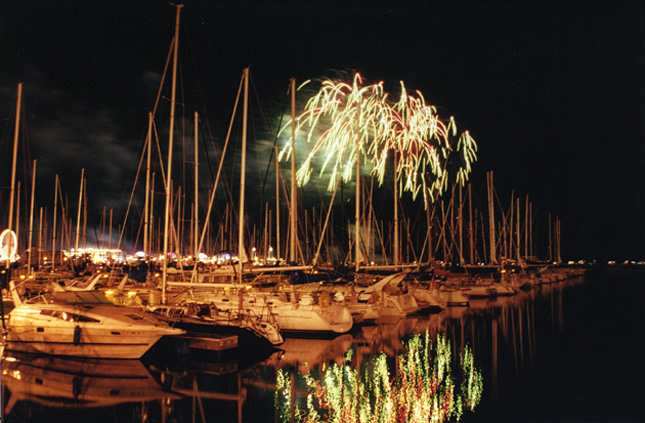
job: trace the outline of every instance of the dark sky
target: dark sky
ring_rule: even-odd
[[[185,87],[185,97],[204,106],[209,124],[221,139],[224,134],[243,67],[250,66],[256,94],[265,102],[270,119],[277,119],[291,77],[303,80],[335,75],[337,70],[360,71],[368,81],[384,81],[394,91],[402,79],[409,90],[419,90],[444,118],[454,115],[461,126],[469,129],[479,146],[479,156],[471,179],[485,200],[485,172],[494,171],[496,188],[503,203],[510,201],[511,191],[531,198],[545,233],[547,212],[561,218],[563,259],[645,259],[645,148],[644,111],[645,9],[642,1],[587,1],[409,1],[385,2],[187,1],[182,12],[182,75],[195,81]],[[54,173],[62,174],[63,189],[75,197],[81,168],[86,168],[95,205],[119,208],[126,203],[146,129],[148,112],[152,107],[172,37],[175,9],[164,1],[7,1],[0,6],[0,94],[2,185],[7,187],[17,82],[24,82],[24,133],[30,152],[22,160],[38,159],[38,185],[52,193]],[[6,189],[1,199],[3,210],[7,201]]]

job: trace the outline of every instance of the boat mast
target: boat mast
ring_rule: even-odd
[[[292,129],[291,167],[291,196],[290,201],[291,205],[290,214],[290,263],[295,264],[297,260],[297,253],[296,249],[297,239],[297,186],[296,181],[295,146],[296,127],[295,120],[296,98],[296,82],[295,78],[291,78],[290,83],[291,99]]]
[[[113,209],[110,209],[109,226],[109,232],[108,245],[108,249],[112,250],[112,237],[113,217]]]
[[[240,187],[239,214],[238,252],[239,270],[238,278],[240,285],[243,281],[243,274],[244,242],[244,220],[245,198],[245,185],[246,155],[247,133],[248,99],[248,89],[249,69],[248,67],[243,70],[244,80],[244,92],[243,111],[242,134],[242,141]]]
[[[281,256],[280,243],[281,242],[280,231],[280,173],[278,153],[278,147],[274,145],[275,167],[275,173],[276,205],[276,258],[279,260]]]
[[[82,204],[83,193],[84,181],[84,168],[82,168],[81,178],[81,182],[79,192],[78,206],[77,215],[76,229],[75,244],[75,251],[78,255],[79,244],[80,230],[80,224]]]
[[[148,130],[146,142],[147,146],[146,179],[146,184],[144,206],[144,219],[143,242],[144,261],[146,259],[149,253],[149,238],[150,226],[149,222],[150,206],[150,197],[152,196],[152,192],[150,189],[150,177],[151,155],[152,131],[152,120],[153,122],[152,112],[149,112]]]
[[[469,235],[469,264],[475,264],[474,249],[474,237],[473,224],[472,191],[472,187],[470,183],[468,185],[468,193],[469,215],[468,231]]]
[[[52,254],[51,261],[52,271],[56,270],[55,269],[55,261],[56,253],[55,255],[56,235],[56,221],[57,217],[58,195],[59,177],[56,173],[55,182],[55,191],[54,206],[53,217],[52,240]]]
[[[548,227],[549,225],[548,236],[549,240],[548,247],[548,257],[549,263],[553,261],[553,250],[552,229],[553,225],[552,222],[551,213],[549,213],[548,216]]]
[[[8,229],[12,231],[15,189],[17,154],[19,135],[20,116],[22,92],[22,83],[18,84],[16,113],[15,122],[14,139],[12,161],[11,181],[10,192],[9,217],[8,218]]]
[[[530,257],[528,249],[529,231],[528,232],[529,210],[529,197],[527,193],[525,204],[525,208],[524,231],[524,259],[525,261]]]
[[[83,232],[82,230],[83,236],[83,248],[87,248],[87,216],[88,210],[87,205],[88,201],[87,192],[87,182],[86,178],[84,182],[83,197]]]
[[[198,188],[199,184],[198,163],[198,126],[199,116],[197,111],[194,111],[194,126],[195,130],[194,147],[194,175],[195,181],[194,188],[194,211],[193,250],[193,254],[195,262],[198,258],[198,235],[199,231],[198,210]]]
[[[27,269],[30,274],[31,272],[31,261],[33,249],[32,247],[33,229],[33,217],[34,209],[35,187],[36,169],[36,165],[37,161],[35,159],[33,162],[32,177],[31,197],[30,206],[30,216],[29,229],[28,244],[29,252],[28,256]]]
[[[355,199],[355,246],[355,271],[358,272],[360,267],[360,215],[360,204],[361,200],[360,191],[361,186],[360,179],[360,127],[359,129],[360,121],[360,103],[358,107],[358,112],[356,115],[356,141],[357,147],[356,154],[356,166]]]
[[[519,195],[517,199],[516,197],[516,217],[515,221],[516,231],[516,252],[517,260],[518,264],[521,264],[522,258],[521,260],[520,243],[521,239],[520,222],[520,200]]]
[[[18,250],[18,241],[20,238],[20,203],[21,183],[19,180],[17,183],[16,197],[17,195],[16,202],[16,220],[15,224],[16,230],[15,229],[16,241],[16,253]]]
[[[172,159],[176,96],[176,84],[177,70],[179,35],[180,12],[183,5],[176,5],[177,9],[176,15],[175,28],[173,60],[173,73],[171,97],[169,132],[169,142],[167,164],[167,171],[165,189],[166,200],[165,209],[163,259],[162,294],[162,303],[166,303],[167,267],[168,242],[169,236],[170,204],[171,197],[170,186],[171,181]]]
[[[458,232],[459,238],[458,243],[460,264],[462,267],[465,263],[463,249],[463,186],[458,183],[458,197],[459,203],[457,211],[458,213]]]
[[[401,261],[400,254],[400,238],[398,201],[399,200],[398,187],[398,182],[396,177],[397,167],[397,161],[398,163],[396,152],[394,155],[394,173],[395,175],[394,180],[393,195],[394,201],[394,205],[393,232],[393,260],[395,265],[399,265]]]
[[[38,244],[38,264],[36,268],[38,270],[40,270],[40,268],[42,261],[42,247],[43,225],[43,209],[44,208],[40,207],[39,212],[39,223]]]
[[[529,224],[529,256],[532,257],[534,256],[533,247],[533,231],[532,202],[529,202],[529,220],[528,218]]]
[[[489,217],[490,255],[490,264],[497,264],[496,244],[495,239],[495,225],[494,206],[493,183],[493,171],[487,172],[488,198]]]
[[[17,92],[17,101],[15,122],[14,137],[11,178],[10,193],[9,215],[8,218],[8,228],[11,232],[13,224],[13,214],[15,190],[16,169],[17,161],[17,154],[19,135],[20,116],[22,93],[22,83],[19,82]],[[10,254],[7,254],[6,268],[10,268]],[[11,249],[11,244],[6,252],[10,253]],[[13,237],[9,236],[9,245]]]

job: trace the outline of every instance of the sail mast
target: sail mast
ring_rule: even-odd
[[[52,271],[56,270],[55,269],[55,260],[56,256],[55,252],[56,240],[56,225],[57,215],[58,199],[58,195],[59,177],[56,173],[55,182],[54,208],[53,215],[52,241],[52,254],[51,261]]]
[[[36,169],[36,165],[37,161],[33,159],[32,180],[31,192],[30,211],[29,231],[28,242],[28,246],[29,250],[27,266],[28,272],[31,273],[31,263],[33,248],[32,249],[33,229],[33,219],[34,209],[35,187]]]
[[[398,161],[396,153],[394,155],[394,173],[393,196],[394,203],[393,216],[393,260],[395,265],[401,264],[400,249],[400,241],[399,216],[399,212],[398,201],[399,197],[398,188],[398,181],[396,175],[398,165]]]
[[[15,123],[14,138],[12,162],[11,184],[10,189],[10,202],[9,206],[8,229],[12,231],[15,189],[17,154],[19,134],[20,116],[22,93],[22,83],[19,83],[17,93],[17,101]]]
[[[275,183],[276,213],[276,258],[279,260],[281,256],[280,243],[281,242],[280,231],[280,174],[279,170],[278,147],[274,145],[275,167]]]
[[[84,168],[82,168],[81,178],[81,182],[79,190],[78,206],[77,215],[76,229],[75,242],[75,251],[77,255],[78,253],[79,246],[80,228],[81,213],[82,205],[83,192],[84,180]]]
[[[490,264],[497,264],[496,242],[495,237],[495,224],[494,209],[493,176],[493,171],[487,172],[488,196],[489,220],[489,231],[490,253]]]
[[[198,260],[198,242],[199,224],[198,215],[199,217],[198,208],[198,202],[199,195],[198,190],[199,186],[198,161],[198,128],[199,116],[197,110],[194,113],[194,125],[195,129],[194,148],[194,173],[195,177],[194,192],[194,220],[193,253],[195,260]]]
[[[296,176],[295,153],[295,139],[296,133],[295,126],[295,100],[296,82],[295,78],[291,78],[290,82],[291,100],[292,130],[291,166],[291,196],[290,200],[291,204],[290,215],[290,261],[293,265],[297,260],[297,253],[296,249],[297,239],[297,191]]]
[[[355,210],[355,271],[359,272],[360,264],[362,260],[360,246],[360,207],[361,199],[360,192],[361,188],[360,173],[360,156],[361,152],[360,137],[360,103],[358,106],[358,112],[356,116],[356,135],[357,139],[356,166],[356,176],[355,195],[356,199]]]
[[[149,220],[150,196],[152,195],[150,188],[150,177],[151,155],[152,131],[152,122],[153,118],[151,112],[148,113],[148,129],[146,141],[147,152],[146,171],[146,183],[143,218],[144,216],[143,241],[144,260],[149,255],[149,233],[150,229]]]
[[[244,76],[244,90],[242,134],[242,151],[240,183],[239,217],[238,249],[239,269],[239,275],[238,273],[239,282],[242,283],[243,279],[244,239],[244,212],[245,204],[246,156],[247,132],[248,100],[248,89],[249,69],[248,67],[243,70]]]
[[[169,142],[167,164],[167,171],[165,189],[166,200],[165,209],[163,263],[162,290],[162,303],[166,303],[167,267],[168,242],[169,236],[170,205],[171,195],[170,188],[172,164],[172,157],[175,113],[176,97],[176,88],[179,34],[180,12],[183,5],[176,5],[177,8],[175,26],[174,46],[173,59],[173,73],[171,97],[170,119],[169,130]]]

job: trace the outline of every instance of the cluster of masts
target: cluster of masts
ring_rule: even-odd
[[[145,258],[161,257],[165,273],[167,257],[200,257],[207,250],[213,258],[215,250],[243,259],[235,261],[241,267],[245,261],[273,265],[282,263],[315,265],[332,263],[356,267],[373,264],[429,263],[439,259],[463,265],[481,263],[496,265],[504,258],[521,262],[535,259],[533,232],[533,208],[527,196],[522,217],[520,199],[512,196],[510,205],[505,211],[495,193],[492,171],[487,174],[488,218],[473,206],[471,185],[467,180],[477,147],[467,131],[457,140],[449,137],[457,131],[454,117],[447,124],[440,120],[432,106],[427,106],[421,94],[414,96],[402,92],[399,103],[389,105],[382,83],[362,87],[362,78],[357,73],[352,84],[324,82],[320,92],[310,100],[301,116],[296,115],[296,81],[290,81],[291,107],[291,136],[280,155],[291,159],[291,188],[282,195],[278,148],[274,146],[276,175],[275,216],[268,203],[262,207],[265,214],[262,235],[247,222],[246,189],[246,159],[249,68],[244,70],[235,107],[243,99],[242,157],[236,213],[229,198],[215,232],[209,226],[231,132],[230,126],[213,186],[209,193],[206,213],[200,217],[199,191],[198,114],[194,114],[194,190],[189,219],[186,220],[185,186],[173,187],[173,161],[179,26],[181,6],[177,6],[175,31],[168,62],[172,59],[172,90],[170,98],[170,126],[165,172],[160,158],[165,204],[163,218],[154,216],[155,176],[152,161],[154,143],[160,152],[155,120],[158,100],[149,115],[148,132],[140,167],[145,166],[145,200],[139,228],[134,235],[134,250],[141,249]],[[31,211],[29,215],[27,250],[62,250],[80,251],[87,246],[87,182],[82,169],[75,230],[56,175],[52,225],[48,239],[46,210],[40,209],[37,242],[34,236],[34,190],[36,167],[35,160],[32,166]],[[301,184],[311,175],[312,159],[320,149],[337,160],[328,185],[333,192],[330,205],[299,213],[296,175],[302,175]],[[2,234],[2,255],[7,264],[16,257],[21,238],[17,221],[20,186],[15,180],[22,87],[19,83],[16,117],[8,224],[9,231]],[[378,219],[374,177],[382,184],[389,150],[394,157],[392,218],[388,222]],[[353,167],[355,176],[355,214],[353,222],[344,213],[339,217],[333,206],[341,178],[335,177],[341,172],[346,183]],[[436,181],[422,185],[426,216],[405,217],[399,191],[407,188],[416,196],[418,175],[425,182],[424,172]],[[323,133],[298,171],[295,162],[297,133],[306,126],[308,140],[317,128]],[[549,215],[548,261],[560,262],[560,220]],[[108,235],[105,230],[107,220],[104,209],[102,239],[96,246],[112,249],[112,209],[109,216]],[[282,203],[287,203],[289,211],[288,242],[283,242],[280,211]],[[457,153],[453,159],[461,164],[451,183],[446,167],[451,152]],[[362,161],[373,163],[371,187],[367,188],[361,168]],[[119,228],[115,249],[122,249],[128,224]],[[442,194],[450,184],[452,188],[448,199]],[[183,229],[185,220],[190,222],[189,231]],[[237,242],[231,240],[230,234],[237,234]],[[128,221],[130,206],[123,221]],[[143,247],[135,247],[140,238]],[[59,206],[63,216],[57,217]],[[29,252],[28,263],[34,259]],[[326,123],[330,128],[318,128]],[[238,225],[234,229],[235,213]]]
[[[247,203],[247,126],[249,107],[249,68],[243,71],[231,121],[207,201],[200,215],[198,113],[194,114],[194,199],[187,212],[186,185],[173,179],[176,93],[180,6],[177,6],[175,34],[169,55],[172,71],[167,156],[162,157],[155,121],[157,105],[149,115],[147,137],[136,178],[145,171],[145,199],[136,235],[125,237],[128,223],[119,228],[118,242],[112,243],[113,212],[103,216],[102,244],[94,248],[87,246],[87,182],[82,169],[75,225],[57,175],[55,181],[53,216],[50,231],[41,207],[37,242],[33,235],[36,161],[33,166],[26,261],[10,284],[16,310],[10,313],[9,341],[25,346],[39,339],[44,350],[59,340],[33,338],[31,317],[39,302],[24,305],[17,290],[44,282],[65,296],[84,296],[101,284],[113,302],[141,299],[141,305],[168,323],[184,325],[186,329],[233,330],[277,344],[283,342],[281,332],[348,332],[356,324],[389,316],[403,316],[449,306],[466,307],[470,298],[514,295],[521,286],[552,282],[550,273],[539,283],[536,274],[506,274],[507,269],[524,269],[522,265],[534,259],[533,208],[527,197],[523,214],[519,198],[512,196],[509,208],[503,207],[494,189],[492,172],[487,173],[488,213],[478,211],[473,201],[473,186],[468,180],[472,162],[476,161],[476,144],[467,131],[457,138],[456,121],[442,122],[420,93],[411,96],[403,91],[400,102],[391,105],[381,83],[364,87],[357,75],[353,85],[327,81],[299,117],[296,112],[296,81],[290,79],[291,115],[291,136],[281,156],[291,158],[290,189],[282,188],[277,146],[273,147],[276,174],[275,221],[268,203],[254,210]],[[212,230],[217,189],[221,179],[239,101],[242,106],[239,196],[228,193],[218,229]],[[319,175],[322,179],[328,161],[333,163],[328,189],[332,192],[329,204],[308,212],[298,201],[298,174],[304,184],[312,174],[317,153],[326,156]],[[1,235],[4,266],[10,268],[19,248],[16,196],[16,166],[22,87],[19,83],[12,169],[8,229]],[[317,127],[322,134],[298,172],[296,164],[297,123],[309,126],[309,138]],[[68,326],[67,346],[78,352],[84,332],[105,330],[102,324]],[[560,262],[560,223],[558,219],[549,224],[549,260]],[[410,214],[400,193],[406,191],[423,197],[424,213]],[[354,219],[345,214],[344,185],[354,173]],[[492,266],[484,281],[469,278],[464,267],[483,263]],[[373,184],[392,183],[393,203],[383,205]],[[155,182],[162,180],[164,215],[157,216]],[[283,241],[280,212],[284,202],[289,211],[287,241]],[[134,240],[132,250],[140,251],[129,258],[123,251],[126,238]],[[250,223],[249,215],[264,213],[264,226]],[[131,200],[123,221],[128,222],[135,207]],[[155,144],[159,160],[157,169],[152,163]],[[69,275],[54,274],[69,265]],[[95,315],[91,323],[100,323],[103,316]],[[200,336],[191,336],[191,342],[202,342]],[[390,210],[392,218],[379,218]],[[383,175],[393,175],[390,182]],[[334,205],[338,195],[340,207]]]

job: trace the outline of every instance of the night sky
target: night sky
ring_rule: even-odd
[[[486,199],[486,171],[494,171],[496,189],[503,203],[510,201],[511,192],[532,200],[542,232],[546,232],[547,212],[562,220],[562,259],[645,260],[645,88],[645,8],[642,1],[587,1],[405,1],[389,2],[187,1],[182,11],[182,78],[187,80],[184,99],[208,110],[202,116],[219,140],[224,137],[243,68],[250,66],[255,94],[264,103],[269,119],[278,120],[291,77],[301,81],[359,71],[369,82],[383,81],[394,94],[402,79],[409,90],[419,90],[444,118],[454,115],[461,127],[468,129],[478,143],[478,158],[471,178],[481,199]],[[174,29],[175,8],[165,1],[7,1],[0,4],[0,83],[2,222],[6,222],[7,196],[17,83],[24,82],[22,136],[29,144],[28,152],[21,151],[21,164],[37,158],[38,189],[48,193],[42,204],[52,203],[53,175],[60,173],[64,190],[76,198],[81,169],[85,168],[95,208],[125,208],[147,128],[147,114],[153,105]],[[21,169],[18,179],[28,180]]]

